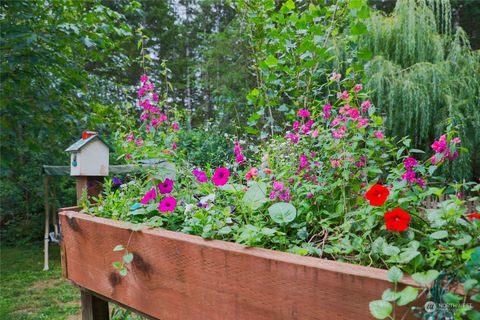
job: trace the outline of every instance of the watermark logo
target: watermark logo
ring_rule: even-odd
[[[425,303],[424,308],[427,313],[430,313],[435,311],[436,310],[436,306],[435,302],[431,301],[429,301]]]

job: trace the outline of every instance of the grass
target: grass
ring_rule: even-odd
[[[50,271],[43,271],[43,245],[39,243],[35,245],[25,245],[17,247],[0,247],[0,319],[4,320],[41,319],[80,319],[80,299],[79,290],[61,277],[61,271],[59,247],[55,245],[50,245]]]

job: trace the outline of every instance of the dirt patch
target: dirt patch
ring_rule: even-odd
[[[31,289],[38,290],[42,290],[46,289],[53,288],[60,285],[63,281],[62,279],[45,279],[47,280],[43,280],[35,282],[32,286]]]

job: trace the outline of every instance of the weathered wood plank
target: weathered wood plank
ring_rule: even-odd
[[[122,222],[90,216],[75,212],[61,212],[60,217],[67,261],[66,265],[68,278],[74,283],[143,313],[162,320],[177,319],[270,319],[371,319],[368,308],[369,302],[380,298],[383,291],[391,286],[387,281],[387,271],[378,269],[256,248],[247,248],[239,244],[203,239],[199,237],[160,229],[144,229],[133,234],[128,250],[135,255],[127,276],[121,278],[111,264],[122,259],[122,253],[112,251],[117,244],[126,245],[132,231]],[[403,284],[415,285],[412,279],[405,278]]]
[[[81,290],[81,296],[82,316],[82,320],[109,320],[109,315],[108,302],[94,295],[87,291]]]

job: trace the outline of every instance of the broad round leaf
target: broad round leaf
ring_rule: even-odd
[[[384,319],[388,317],[392,312],[392,306],[389,302],[381,300],[377,300],[369,303],[369,308],[371,315],[377,319]]]
[[[276,223],[281,224],[287,224],[295,219],[296,215],[296,209],[292,204],[283,202],[278,202],[280,203],[276,203],[269,207],[268,211],[270,216]]]

